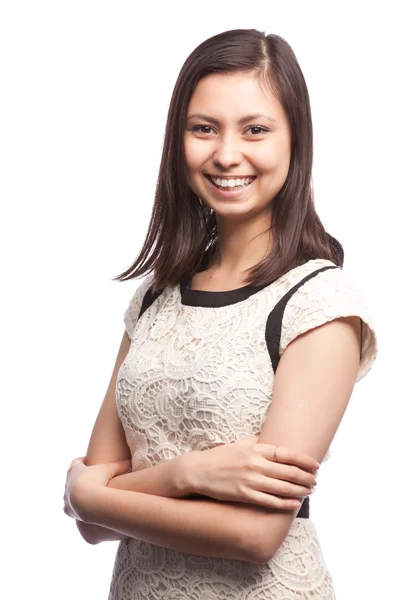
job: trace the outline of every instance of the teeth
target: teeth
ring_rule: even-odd
[[[216,185],[222,187],[230,187],[232,188],[238,186],[244,186],[249,184],[253,179],[252,177],[248,178],[240,179],[229,179],[217,178],[211,177],[212,182]]]

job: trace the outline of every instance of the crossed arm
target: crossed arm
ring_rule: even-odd
[[[285,538],[298,511],[279,511],[241,503],[163,497],[155,493],[169,491],[168,461],[144,471],[121,476],[112,481],[112,486],[125,486],[131,490],[137,485],[142,491],[129,491],[115,487],[98,490],[90,499],[85,499],[87,507],[86,521],[150,543],[181,552],[206,556],[233,558],[259,563],[267,562],[276,552]],[[292,447],[311,456],[321,463],[341,421],[352,393],[359,367],[360,321],[359,317],[346,317],[331,321],[296,338],[283,353],[276,374],[272,402],[267,418],[257,442]]]

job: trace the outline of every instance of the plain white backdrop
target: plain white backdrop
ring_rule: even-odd
[[[254,28],[283,36],[294,49],[307,82],[311,100],[315,138],[314,185],[316,208],[327,230],[345,246],[345,269],[364,294],[377,327],[379,356],[368,375],[357,385],[333,443],[331,460],[323,465],[311,508],[327,564],[333,575],[338,600],[394,598],[398,592],[399,416],[398,361],[399,183],[399,109],[398,66],[400,47],[393,2],[258,2],[171,2],[35,1],[4,0],[0,6],[0,154],[2,307],[1,322],[3,416],[1,420],[3,597],[68,600],[107,599],[117,541],[91,546],[82,541],[74,522],[62,513],[65,475],[72,459],[85,454],[90,434],[108,384],[124,328],[123,314],[140,280],[118,283],[110,280],[133,262],[144,241],[153,201],[169,101],[178,72],[190,52],[209,36],[233,28]]]

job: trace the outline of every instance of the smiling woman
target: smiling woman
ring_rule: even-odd
[[[85,521],[121,534],[113,572],[109,600],[184,598],[192,600],[272,599],[334,600],[335,592],[314,522],[310,518],[310,486],[314,486],[313,465],[328,460],[330,447],[355,385],[369,371],[377,355],[376,333],[364,297],[343,271],[343,246],[326,232],[316,212],[311,187],[313,144],[311,112],[306,83],[292,49],[280,36],[240,29],[221,33],[200,44],[184,62],[172,95],[152,216],[143,248],[132,266],[115,279],[123,281],[147,274],[134,293],[124,314],[125,330],[110,385],[91,438],[89,453],[92,466],[97,457],[132,455],[132,472],[125,481],[127,487],[87,485],[80,496]]]

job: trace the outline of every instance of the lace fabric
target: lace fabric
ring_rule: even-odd
[[[131,452],[133,470],[143,469],[186,452],[202,450],[259,434],[266,419],[272,398],[274,375],[265,339],[265,326],[268,315],[282,296],[305,276],[322,266],[334,264],[327,260],[317,259],[308,261],[244,300],[221,306],[193,306],[182,303],[180,285],[165,288],[140,315],[143,300],[152,280],[151,275],[144,279],[135,292],[124,315],[125,326],[132,343],[128,354],[118,373],[116,389],[117,408]],[[184,554],[134,539],[125,540],[119,543],[108,600],[156,599],[225,600],[266,598],[276,600],[335,599],[330,572],[325,564],[315,526],[311,519],[296,518],[280,548],[267,565],[256,565],[249,562]],[[362,295],[341,269],[329,269],[308,280],[289,300],[283,316],[280,355],[294,338],[308,330],[342,316],[359,315],[363,321],[362,348],[357,382],[369,371],[377,353],[377,340],[371,317]],[[331,457],[328,449],[324,462]]]

